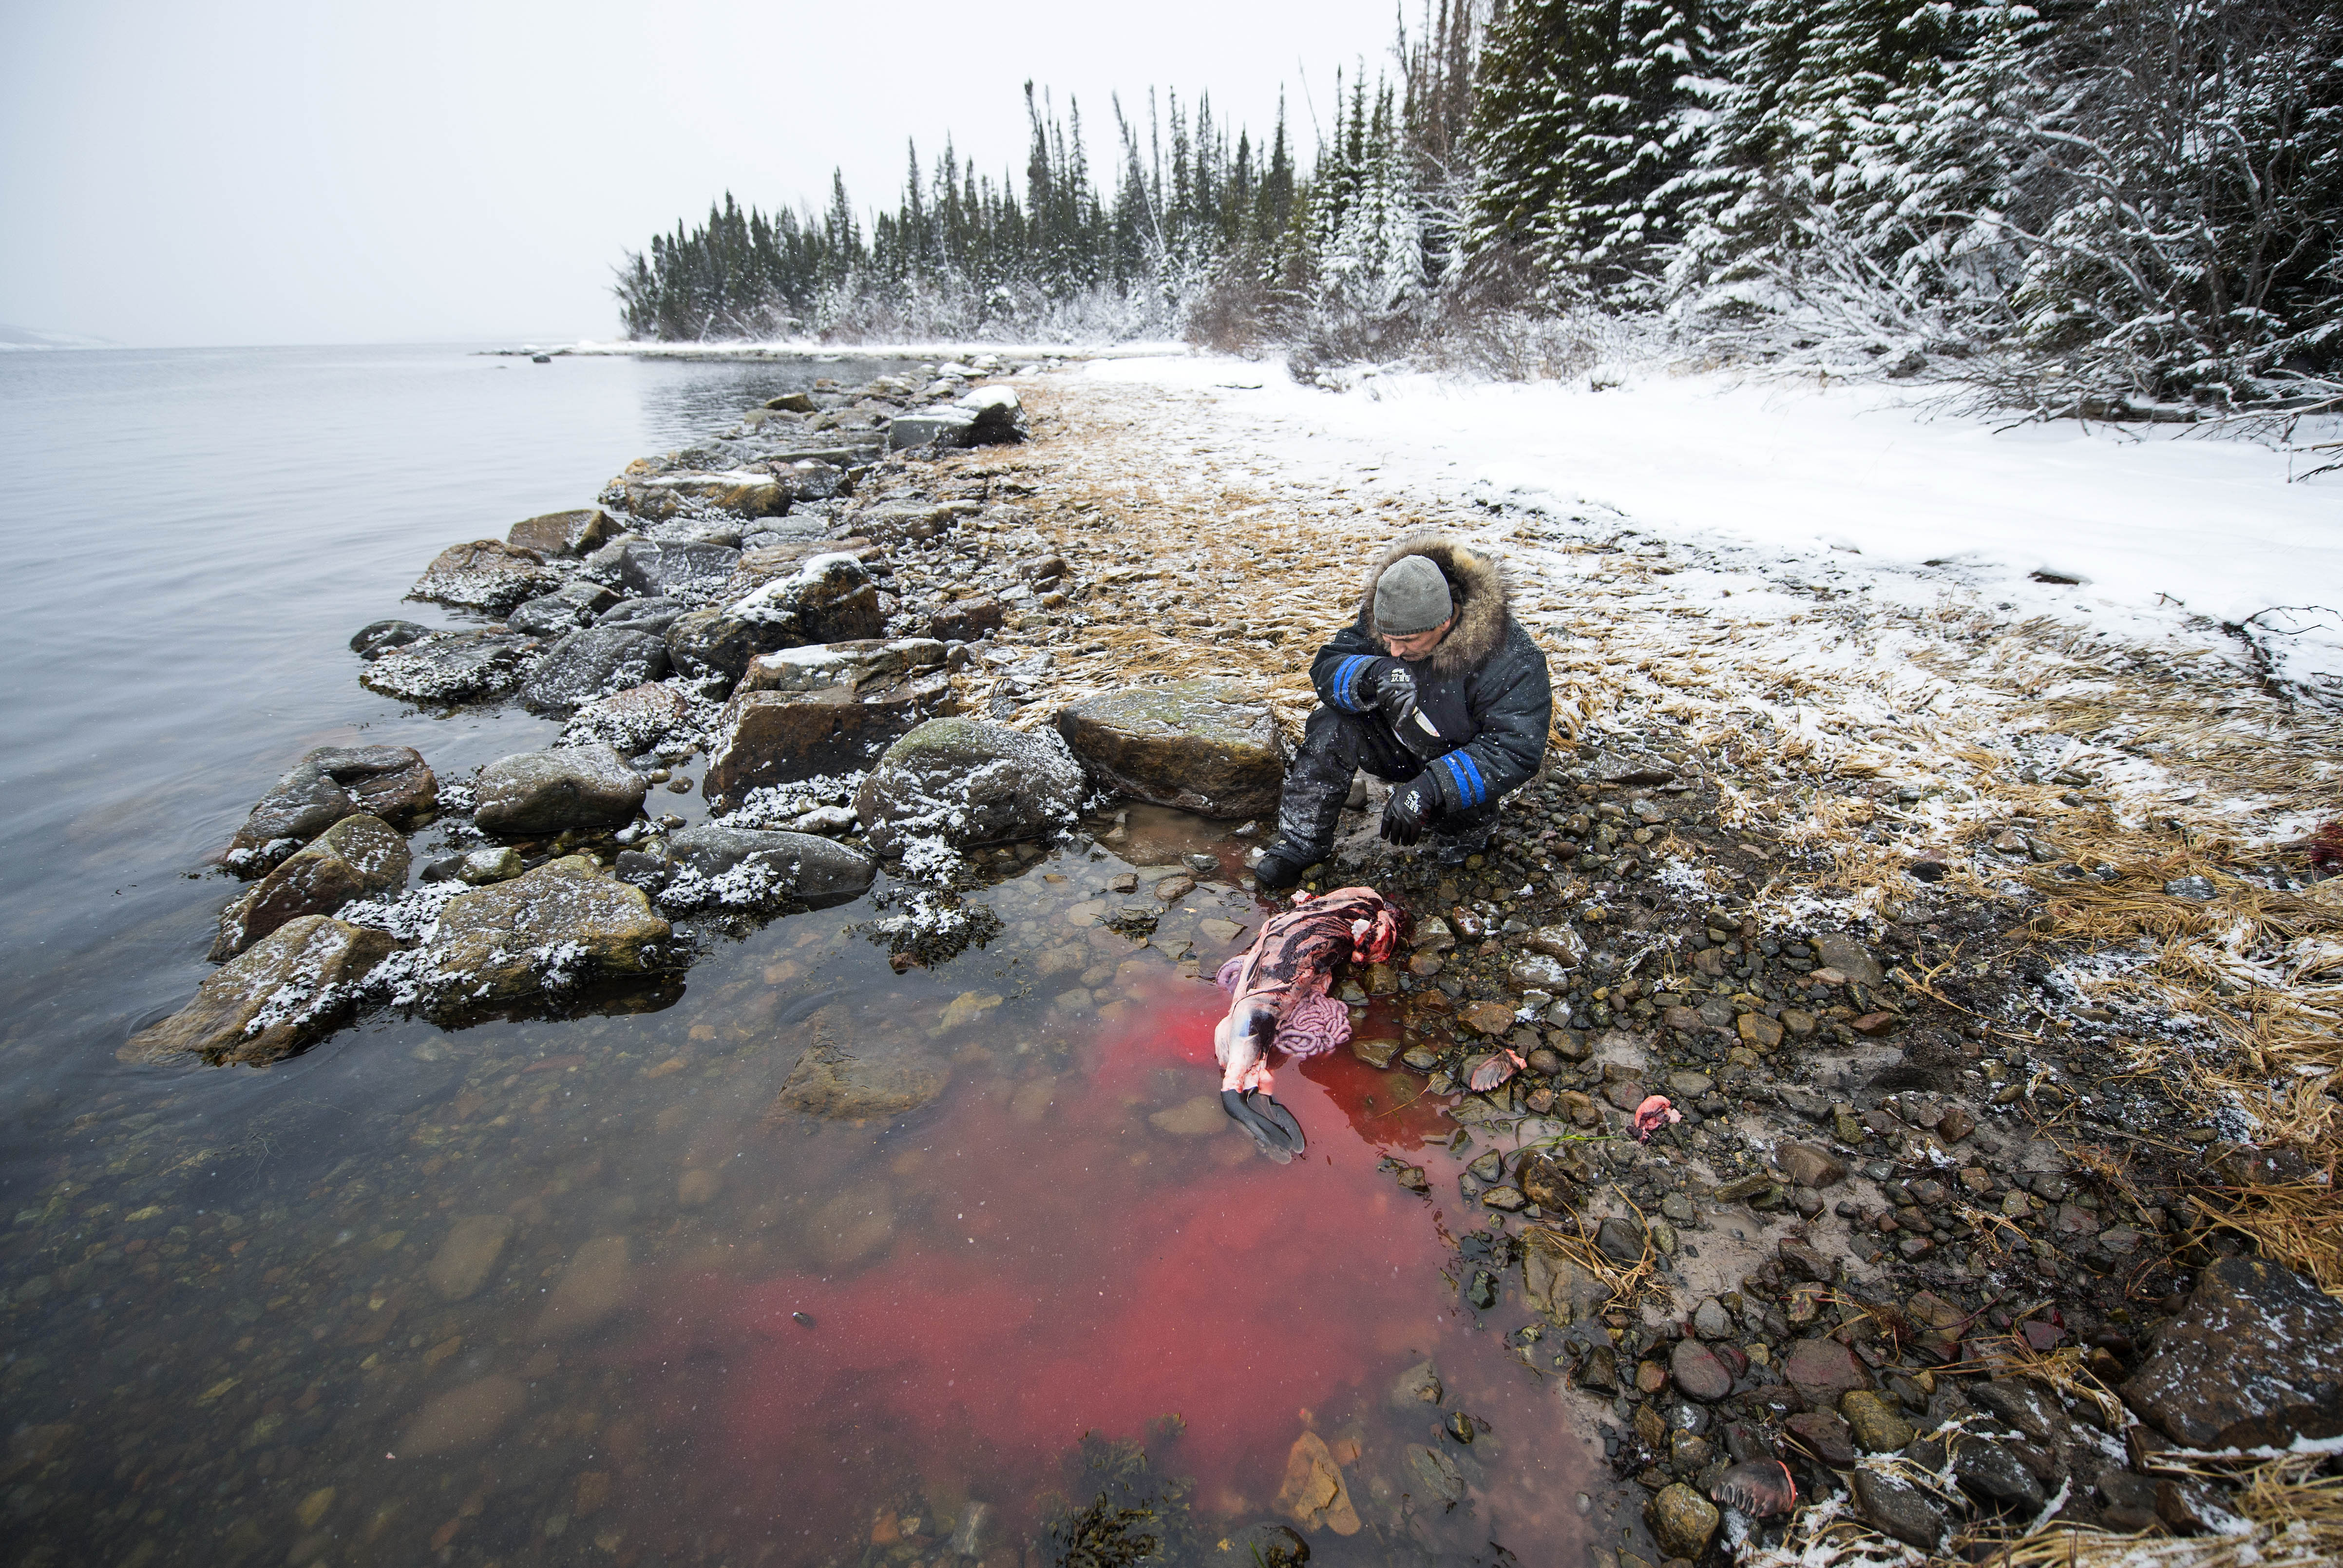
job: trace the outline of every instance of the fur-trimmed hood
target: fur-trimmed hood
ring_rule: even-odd
[[[1373,590],[1383,571],[1404,556],[1422,555],[1438,567],[1446,578],[1454,605],[1455,623],[1423,663],[1433,678],[1455,678],[1487,661],[1504,642],[1509,609],[1509,590],[1501,567],[1486,555],[1443,533],[1413,535],[1393,546],[1376,561],[1367,578],[1361,603],[1359,625],[1371,635],[1377,635],[1373,614]]]

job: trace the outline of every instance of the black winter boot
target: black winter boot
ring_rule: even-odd
[[[1252,870],[1258,890],[1270,892],[1282,891],[1298,884],[1307,868],[1316,858],[1304,859],[1288,851],[1281,845],[1265,851]]]

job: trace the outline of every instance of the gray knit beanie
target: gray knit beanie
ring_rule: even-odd
[[[1373,597],[1373,616],[1379,636],[1409,637],[1430,631],[1449,619],[1453,608],[1447,579],[1437,565],[1423,555],[1403,556],[1383,571],[1377,578]]]

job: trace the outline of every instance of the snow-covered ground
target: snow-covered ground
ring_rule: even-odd
[[[2343,473],[2295,481],[2320,458],[2167,427],[1996,423],[1931,410],[1925,393],[1873,386],[1765,383],[1720,375],[1627,370],[1602,392],[1582,380],[1519,385],[1408,375],[1370,377],[1342,394],[1296,385],[1276,363],[1152,355],[1095,359],[1071,372],[1100,383],[1213,394],[1224,413],[1257,430],[1255,485],[1320,492],[1441,494],[1592,519],[1610,516],[1635,532],[1699,548],[1773,576],[1822,578],[1915,605],[1951,591],[1978,598],[2021,621],[2042,616],[2149,644],[2168,641],[2245,653],[2222,623],[2247,625],[2283,678],[2343,692]]]
[[[561,346],[523,346],[520,351],[583,356],[625,356],[648,357],[729,358],[886,359],[949,362],[989,357],[1001,362],[1054,362],[1111,356],[1118,358],[1188,357],[1190,351],[1182,343],[1163,341],[1135,341],[1106,347],[980,340],[941,340],[933,342],[846,344],[809,339],[697,340],[685,342],[603,341],[587,339]]]

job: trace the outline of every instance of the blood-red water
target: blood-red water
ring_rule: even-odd
[[[1308,1412],[1348,1407],[1366,1379],[1383,1380],[1436,1335],[1452,1301],[1438,1275],[1448,1258],[1421,1202],[1378,1171],[1379,1147],[1419,1145],[1437,1114],[1403,1075],[1380,1073],[1342,1052],[1279,1074],[1276,1090],[1309,1134],[1309,1153],[1282,1167],[1228,1143],[1233,1133],[1172,1140],[1147,1125],[1146,1113],[1180,1098],[1190,1068],[1196,1096],[1217,1091],[1211,1054],[1217,992],[1170,981],[1095,1042],[1079,1084],[1063,1080],[1046,1119],[1020,1120],[1007,1086],[962,1092],[920,1134],[942,1203],[924,1233],[899,1232],[883,1261],[853,1274],[791,1273],[752,1284],[703,1280],[677,1297],[639,1355],[675,1366],[694,1352],[715,1351],[726,1365],[689,1424],[704,1430],[713,1397],[718,1452],[740,1472],[729,1494],[816,1539],[866,1526],[873,1477],[882,1472],[954,1475],[1011,1512],[1057,1477],[1060,1456],[1087,1431],[1132,1437],[1167,1413],[1186,1422],[1177,1468],[1197,1477],[1202,1497],[1265,1506]]]

